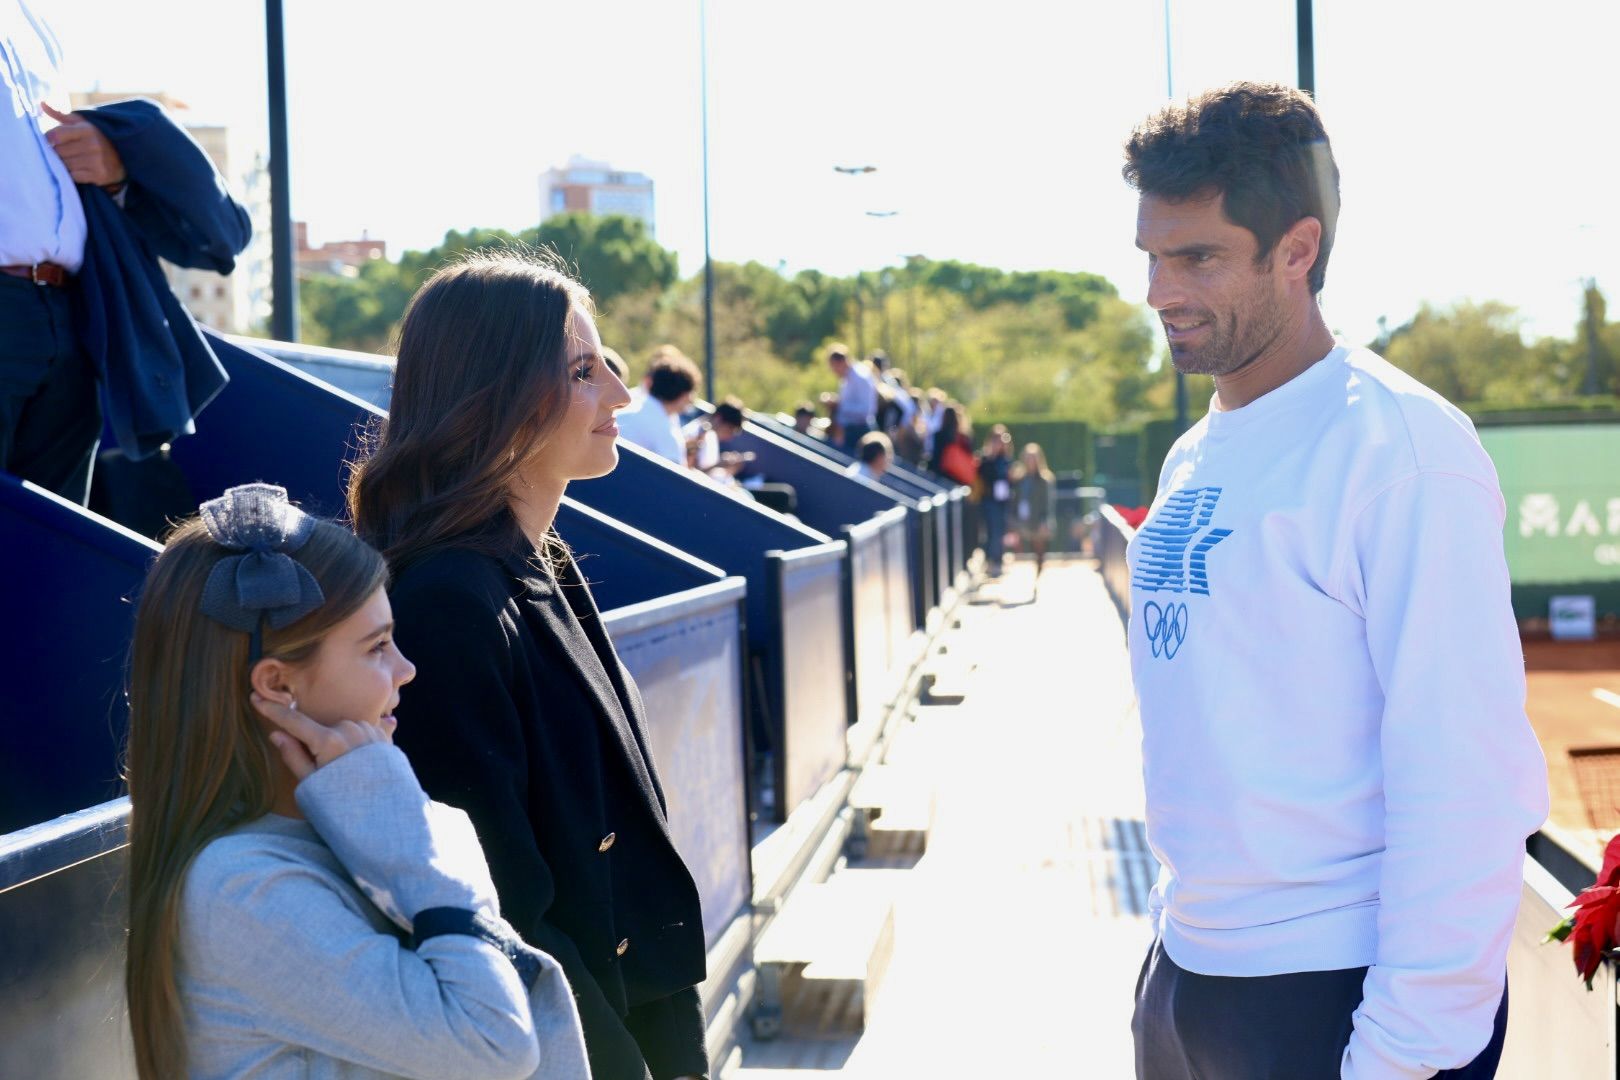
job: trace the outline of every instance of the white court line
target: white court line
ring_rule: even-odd
[[[1591,695],[1598,700],[1620,708],[1620,694],[1603,688],[1594,688]]]

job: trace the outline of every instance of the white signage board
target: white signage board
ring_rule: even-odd
[[[1551,635],[1556,640],[1592,640],[1595,636],[1596,612],[1594,596],[1588,595],[1566,595],[1550,597],[1549,618]]]

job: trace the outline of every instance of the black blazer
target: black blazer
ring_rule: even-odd
[[[408,754],[429,796],[467,811],[485,848],[505,918],[529,941],[560,961],[579,1003],[594,1080],[641,1080],[706,1074],[705,1021],[695,985],[705,978],[705,944],[697,889],[668,833],[665,802],[650,751],[641,697],[613,649],[588,588],[570,558],[557,580],[531,563],[532,549],[523,541],[503,559],[465,548],[444,548],[400,570],[391,592],[399,649],[418,666],[415,680],[402,689],[395,742]]]

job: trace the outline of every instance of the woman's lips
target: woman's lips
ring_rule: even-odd
[[[620,429],[615,420],[610,420],[608,423],[593,430],[595,434],[610,436],[618,436]]]

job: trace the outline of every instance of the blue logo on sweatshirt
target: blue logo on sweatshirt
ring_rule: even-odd
[[[1210,596],[1208,558],[1210,551],[1230,534],[1230,530],[1210,526],[1222,491],[1219,487],[1184,488],[1170,496],[1141,534],[1131,585],[1143,591]],[[1148,602],[1143,606],[1142,621],[1154,656],[1172,660],[1187,637],[1189,617],[1186,604]]]
[[[1143,607],[1143,623],[1153,656],[1173,659],[1186,637],[1188,611],[1185,603],[1170,603],[1164,606],[1149,600]]]

